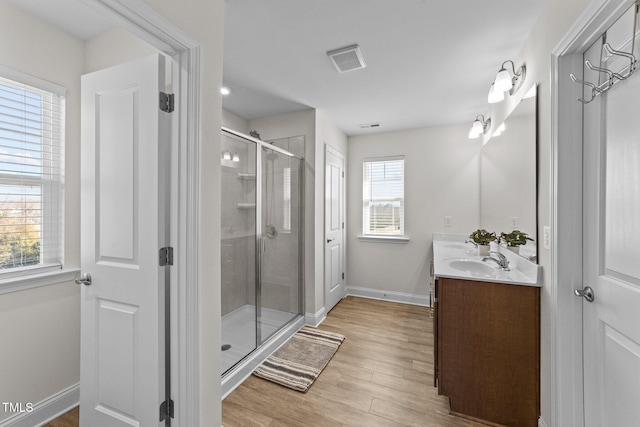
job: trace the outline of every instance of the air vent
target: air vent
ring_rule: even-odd
[[[367,67],[358,45],[353,45],[351,46],[345,47],[327,52],[327,54],[331,59],[338,72],[342,73]]]
[[[358,126],[362,129],[364,129],[375,128],[380,127],[380,123],[371,123],[367,124],[362,124]]]

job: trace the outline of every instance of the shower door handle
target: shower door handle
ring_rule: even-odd
[[[264,253],[266,250],[266,238],[263,234],[260,239],[260,252]]]

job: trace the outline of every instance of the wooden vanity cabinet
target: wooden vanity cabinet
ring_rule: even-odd
[[[500,426],[537,427],[539,414],[540,328],[540,287],[446,278],[439,278],[436,283],[435,345],[435,375],[439,394],[450,397],[451,414]]]

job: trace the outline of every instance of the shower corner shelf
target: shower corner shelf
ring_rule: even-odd
[[[238,172],[237,175],[237,179],[244,180],[255,180],[256,178],[256,174],[252,173],[244,173]]]
[[[254,203],[238,203],[237,206],[238,209],[254,209],[256,208],[256,204]]]

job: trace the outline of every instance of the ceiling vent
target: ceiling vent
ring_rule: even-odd
[[[338,72],[342,73],[367,67],[363,58],[362,53],[358,45],[353,45],[351,46],[345,47],[327,52],[327,54],[331,59]]]

